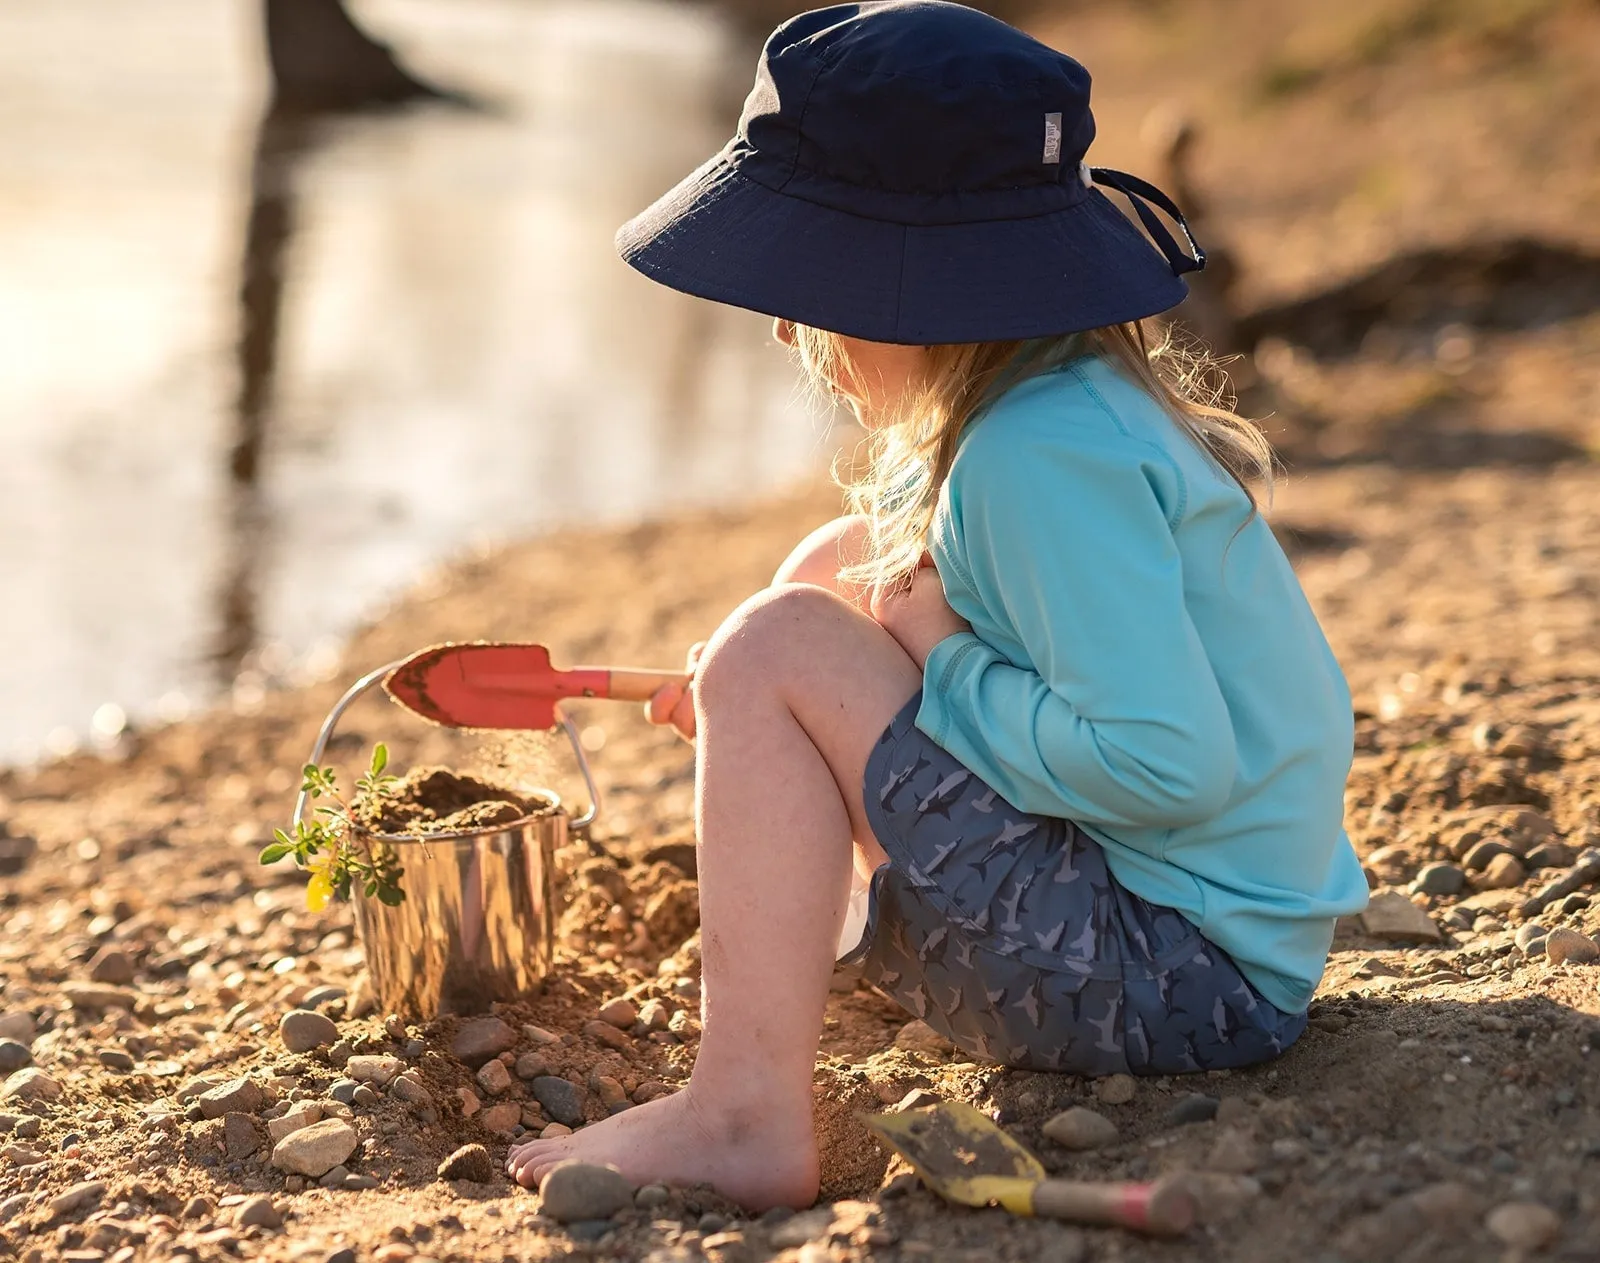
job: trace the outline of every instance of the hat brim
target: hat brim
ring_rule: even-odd
[[[1097,189],[1072,206],[1035,217],[950,225],[910,226],[866,218],[773,190],[741,174],[726,152],[710,160],[619,230],[615,241],[623,259],[648,277],[682,292],[869,341],[922,345],[1025,339],[1081,331],[1140,319],[1172,309],[1186,298],[1187,286],[1145,236]]]

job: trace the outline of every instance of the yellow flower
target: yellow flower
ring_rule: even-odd
[[[306,891],[306,907],[313,912],[321,912],[334,894],[334,882],[332,872],[335,857],[331,854],[310,863],[308,869],[310,876]]]

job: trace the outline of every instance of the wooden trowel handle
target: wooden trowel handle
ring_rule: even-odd
[[[608,688],[604,695],[612,699],[628,701],[647,701],[661,688],[670,685],[686,685],[691,677],[683,673],[624,668],[608,668]]]
[[[1177,1235],[1187,1231],[1196,1219],[1196,1208],[1192,1194],[1180,1180],[1170,1178],[1151,1183],[1087,1183],[1055,1179],[1042,1181],[1033,1189],[1032,1202],[1035,1215],[1080,1223],[1114,1225],[1157,1235]]]

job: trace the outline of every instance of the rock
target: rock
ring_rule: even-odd
[[[550,1122],[539,1133],[539,1139],[550,1139],[573,1134],[573,1129],[563,1124],[555,1122]]]
[[[352,1078],[342,1078],[334,1081],[328,1090],[328,1095],[334,1100],[347,1105],[353,1104],[355,1094],[362,1085]]]
[[[404,1062],[398,1057],[387,1055],[358,1055],[351,1057],[345,1068],[347,1075],[358,1082],[386,1086],[405,1069]]]
[[[319,1178],[317,1182],[320,1187],[331,1189],[344,1187],[351,1174],[343,1164],[336,1166]]]
[[[1502,856],[1514,856],[1512,849],[1497,839],[1488,839],[1476,843],[1462,857],[1463,866],[1472,872],[1482,872],[1496,859]]]
[[[97,1054],[97,1058],[102,1066],[114,1071],[122,1073],[130,1072],[135,1068],[136,1062],[133,1056],[124,1051],[115,1049],[102,1049]]]
[[[550,1118],[569,1127],[581,1126],[585,1120],[583,1095],[580,1089],[563,1078],[548,1075],[535,1078],[530,1086],[535,1098]]]
[[[1132,1075],[1124,1074],[1114,1074],[1096,1081],[1093,1088],[1094,1094],[1101,1103],[1108,1105],[1121,1105],[1132,1101],[1136,1093],[1136,1082]]]
[[[347,992],[344,988],[332,985],[324,985],[316,988],[306,995],[301,1002],[302,1006],[307,1009],[316,1009],[346,997]]]
[[[461,1024],[452,1043],[452,1052],[462,1062],[475,1067],[513,1048],[517,1041],[516,1032],[500,1018],[489,1016],[469,1019]]]
[[[1200,1093],[1190,1093],[1183,1097],[1166,1112],[1165,1119],[1169,1126],[1182,1126],[1211,1121],[1215,1118],[1219,1107],[1219,1100]]]
[[[477,1183],[488,1183],[494,1180],[496,1172],[495,1165],[487,1150],[480,1144],[468,1144],[458,1148],[437,1167],[438,1178],[445,1180],[465,1180]]]
[[[502,1061],[492,1060],[482,1066],[475,1077],[478,1084],[488,1095],[499,1095],[509,1090],[513,1084],[512,1074]]]
[[[616,1168],[566,1161],[556,1164],[540,1183],[540,1212],[562,1223],[607,1219],[633,1204],[634,1187]]]
[[[920,1020],[914,1020],[905,1024],[895,1036],[894,1046],[903,1050],[938,1057],[949,1056],[954,1050],[954,1045],[925,1022]]]
[[[63,1090],[59,1082],[37,1067],[29,1067],[15,1071],[5,1081],[3,1091],[0,1091],[0,1099],[13,1100],[56,1100],[62,1095]]]
[[[653,998],[644,1003],[639,1010],[638,1021],[652,1030],[666,1030],[673,1012],[661,999]]]
[[[283,1220],[270,1196],[258,1195],[249,1198],[238,1207],[236,1222],[239,1227],[260,1227],[270,1229],[282,1228]]]
[[[1570,848],[1558,842],[1546,842],[1530,849],[1523,858],[1525,866],[1530,870],[1568,867],[1573,861],[1576,853]]]
[[[632,1001],[625,998],[618,998],[609,1002],[598,1010],[597,1016],[602,1020],[620,1029],[626,1030],[634,1025],[639,1019],[639,1011]]]
[[[1251,1202],[1261,1196],[1263,1185],[1251,1176],[1207,1171],[1187,1172],[1182,1179],[1194,1198],[1200,1222],[1207,1225],[1222,1223],[1235,1217]]]
[[[0,876],[13,877],[22,873],[37,852],[38,846],[36,838],[24,835],[11,835],[7,827],[0,823]]]
[[[1545,940],[1549,933],[1549,928],[1534,922],[1530,922],[1520,927],[1516,932],[1514,939],[1516,946],[1531,958],[1545,954]]]
[[[1439,896],[1447,896],[1459,893],[1466,885],[1466,873],[1453,863],[1436,862],[1425,865],[1419,870],[1411,888],[1414,892]]]
[[[626,1033],[608,1022],[597,1020],[592,1020],[584,1023],[582,1030],[585,1035],[608,1047],[621,1051],[632,1047],[632,1040]]]
[[[497,1134],[508,1135],[521,1124],[522,1107],[516,1102],[504,1102],[485,1109],[480,1116],[480,1123],[487,1130]]]
[[[546,1046],[561,1043],[560,1036],[543,1028],[530,1024],[526,1024],[521,1027],[522,1034],[533,1043]]]
[[[358,1256],[353,1248],[347,1247],[341,1247],[328,1254],[323,1263],[357,1263]]]
[[[1513,1249],[1528,1252],[1539,1251],[1552,1242],[1560,1232],[1561,1219],[1554,1211],[1538,1203],[1524,1202],[1507,1202],[1492,1209],[1485,1218],[1485,1226],[1492,1235],[1503,1244]]]
[[[266,1095],[259,1085],[247,1077],[241,1077],[226,1082],[201,1094],[197,1099],[203,1117],[207,1119],[219,1118],[230,1112],[253,1114],[259,1112],[267,1102]]]
[[[1446,1181],[1425,1186],[1409,1194],[1409,1200],[1431,1227],[1441,1231],[1454,1231],[1475,1216],[1481,1204],[1481,1196],[1463,1183]]]
[[[514,1071],[517,1077],[524,1080],[528,1080],[549,1074],[550,1068],[545,1058],[536,1052],[527,1052],[518,1057],[515,1064]]]
[[[15,1040],[0,1040],[0,1075],[8,1075],[31,1064],[32,1056],[28,1046]]]
[[[1261,1149],[1245,1131],[1231,1127],[1220,1132],[1211,1151],[1206,1164],[1209,1169],[1227,1174],[1240,1175],[1250,1175],[1261,1163]]]
[[[641,1209],[650,1210],[658,1208],[666,1204],[670,1199],[670,1192],[665,1186],[658,1184],[648,1184],[639,1188],[634,1196],[634,1204]]]
[[[774,1226],[769,1232],[769,1241],[775,1249],[803,1248],[807,1243],[827,1238],[834,1223],[835,1214],[832,1206],[823,1206],[795,1214]]]
[[[279,1036],[285,1047],[290,1053],[306,1053],[322,1047],[328,1047],[337,1042],[339,1035],[337,1024],[323,1014],[304,1009],[296,1009],[284,1015],[279,1024]]]
[[[254,1121],[246,1114],[232,1112],[224,1115],[224,1150],[229,1160],[238,1160],[249,1156],[261,1148],[261,1137]]]
[[[410,1104],[426,1107],[433,1104],[432,1095],[423,1083],[409,1074],[398,1075],[391,1086],[391,1096]]]
[[[1478,880],[1478,885],[1484,889],[1501,890],[1510,889],[1519,885],[1525,880],[1527,874],[1521,861],[1514,855],[1508,853],[1497,856],[1491,860]]]
[[[481,1107],[481,1102],[477,1095],[468,1088],[461,1087],[456,1089],[456,1094],[459,1104],[460,1113],[463,1118],[471,1117],[478,1112]]]
[[[1396,941],[1421,943],[1439,941],[1443,935],[1438,926],[1426,912],[1412,903],[1406,895],[1396,890],[1373,891],[1367,908],[1360,917],[1363,928],[1367,934]]]
[[[117,1008],[131,1010],[137,1007],[139,995],[130,988],[82,984],[70,984],[62,988],[62,995],[76,1009],[94,1013]]]
[[[321,1120],[323,1113],[320,1103],[313,1101],[301,1101],[293,1104],[286,1113],[279,1117],[267,1120],[267,1127],[270,1140],[274,1145],[285,1137]]]
[[[1459,908],[1474,915],[1474,926],[1478,915],[1503,916],[1518,908],[1522,901],[1521,895],[1514,888],[1500,890],[1486,890],[1460,901]]]
[[[343,1182],[343,1188],[351,1190],[366,1190],[380,1188],[382,1181],[373,1175],[360,1175],[352,1174],[347,1176]]]
[[[345,1161],[356,1148],[360,1137],[353,1127],[340,1119],[327,1119],[297,1130],[277,1142],[271,1156],[272,1165],[278,1169],[315,1179]]]
[[[136,970],[131,956],[121,949],[108,945],[101,948],[89,961],[89,975],[92,981],[119,986],[126,986],[134,981]]]
[[[1064,1148],[1071,1150],[1088,1150],[1114,1143],[1118,1135],[1117,1126],[1100,1114],[1087,1108],[1075,1107],[1058,1114],[1047,1121],[1041,1129],[1043,1135]]]
[[[210,1217],[215,1211],[215,1206],[211,1199],[202,1195],[197,1195],[189,1200],[184,1206],[181,1218],[186,1219],[202,1219]]]
[[[590,1078],[590,1086],[609,1113],[618,1113],[632,1104],[624,1087],[619,1081],[612,1077],[601,1075],[595,1075]]]
[[[341,1038],[328,1048],[326,1055],[331,1064],[341,1067],[345,1066],[354,1053],[354,1049],[350,1041]]]
[[[1586,935],[1566,927],[1558,927],[1550,931],[1545,940],[1545,953],[1552,964],[1589,964],[1600,958],[1600,945]]]
[[[51,1199],[48,1204],[53,1213],[68,1216],[98,1204],[106,1190],[106,1184],[98,1181],[85,1181],[73,1185]]]
[[[0,1038],[14,1040],[30,1046],[36,1034],[36,1025],[33,1017],[28,1011],[16,1010],[0,1015]]]
[[[373,1088],[365,1084],[360,1084],[351,1095],[351,1102],[353,1106],[372,1107],[380,1103],[381,1097]]]

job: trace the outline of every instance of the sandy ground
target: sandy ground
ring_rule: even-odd
[[[560,853],[563,897],[556,966],[542,991],[500,1011],[507,1074],[480,1070],[456,1022],[390,1022],[368,997],[347,907],[305,912],[299,878],[255,864],[255,852],[284,817],[317,724],[348,678],[444,638],[539,638],[562,660],[670,665],[772,570],[792,542],[837,507],[823,486],[748,511],[520,543],[440,570],[353,640],[338,679],[236,696],[234,707],[35,770],[0,772],[0,1067],[0,1255],[34,1260],[309,1259],[947,1260],[1383,1260],[1600,1259],[1600,964],[1600,882],[1541,897],[1600,842],[1600,469],[1594,465],[1600,324],[1578,281],[1512,302],[1514,283],[1461,261],[1441,290],[1421,271],[1351,347],[1331,335],[1270,333],[1250,364],[1291,463],[1272,515],[1352,682],[1359,719],[1346,822],[1390,921],[1343,924],[1306,1036],[1279,1063],[1247,1072],[1102,1085],[969,1063],[924,1037],[878,994],[838,979],[817,1071],[828,1188],[816,1211],[749,1222],[707,1190],[672,1190],[607,1222],[563,1227],[497,1173],[514,1132],[546,1127],[556,1107],[535,1092],[535,1077],[566,1079],[586,1120],[681,1083],[697,1038],[690,751],[622,707],[578,708],[606,803],[597,827]],[[1305,19],[1288,39],[1245,3],[1196,6],[1193,17],[1084,18],[1064,40],[1125,89],[1106,109],[1108,135],[1133,135],[1161,39],[1221,39],[1207,23],[1231,12],[1244,36],[1227,73],[1191,85],[1203,117],[1239,122],[1196,173],[1228,224],[1254,306],[1324,292],[1381,260],[1531,232],[1573,249],[1592,231],[1594,65],[1600,22],[1591,6],[1529,3],[1510,52],[1500,28],[1420,24],[1383,44],[1351,13]],[[1061,1174],[1098,1178],[1207,1173],[1206,1222],[1179,1245],[947,1207],[885,1159],[852,1119],[920,1089],[979,1104]],[[1520,221],[1500,189],[1458,188],[1442,234],[1410,210],[1475,143],[1516,175],[1535,140],[1566,219],[1530,194]],[[1437,139],[1445,156],[1374,208],[1329,195],[1327,181],[1392,164],[1398,130],[1348,127],[1375,96]],[[354,1129],[345,1183],[328,1189],[272,1166],[269,1128],[315,1107]],[[350,716],[340,760],[383,738],[404,762],[477,757],[375,702]],[[1113,1122],[1116,1138],[1089,1152],[1064,1150],[1040,1130],[1058,1111],[1081,1103]],[[304,1054],[286,1048],[278,1022],[303,1003],[333,1019],[339,1044]],[[495,1160],[483,1181],[440,1178],[438,1163],[469,1142]],[[581,799],[557,750],[517,749],[555,788]],[[645,1020],[602,1023],[600,1009],[625,996]],[[1435,102],[1472,98],[1453,130]],[[1308,135],[1324,140],[1318,170],[1305,156]],[[1559,273],[1582,280],[1582,254]]]

